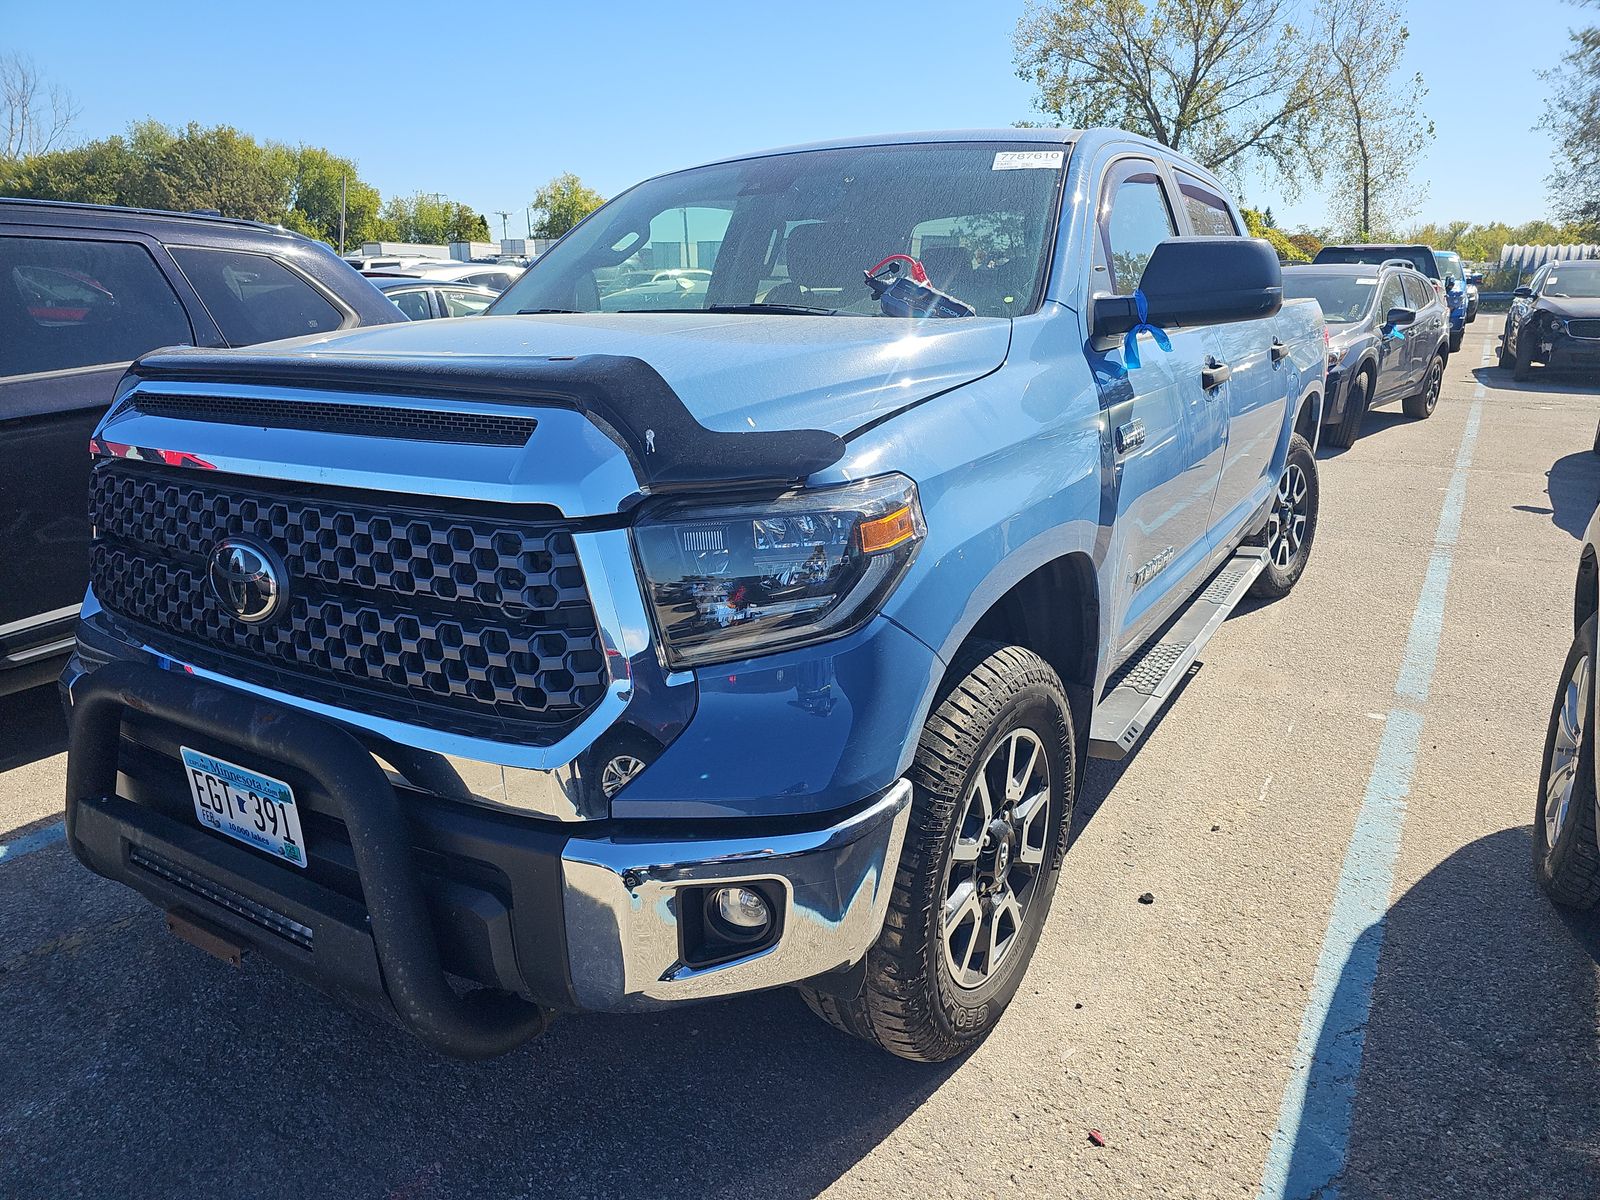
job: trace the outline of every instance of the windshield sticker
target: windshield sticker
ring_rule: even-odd
[[[1060,169],[1064,162],[1065,150],[1051,150],[1025,151],[1006,151],[996,152],[991,170],[1044,169]]]
[[[1378,281],[1377,277],[1360,277],[1355,280],[1357,285],[1375,285]]]

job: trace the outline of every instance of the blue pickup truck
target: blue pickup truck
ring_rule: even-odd
[[[605,205],[539,259],[485,316],[318,336],[243,351],[164,350],[135,362],[94,439],[92,583],[62,689],[70,710],[67,835],[80,860],[166,908],[172,930],[224,958],[252,949],[458,1056],[512,1049],[561,1011],[631,1011],[791,984],[838,1028],[916,1061],[950,1059],[982,1038],[1015,993],[1051,906],[1085,757],[1129,754],[1227,613],[1247,594],[1284,596],[1304,571],[1315,533],[1326,330],[1316,301],[1284,301],[1278,261],[1213,175],[1161,146],[1123,132],[1006,130],[838,142],[723,161],[646,181]],[[674,270],[693,283],[642,313],[608,299],[620,280]]]

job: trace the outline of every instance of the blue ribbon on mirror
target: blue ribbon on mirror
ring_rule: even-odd
[[[1405,334],[1403,330],[1396,326],[1390,326],[1386,335],[1389,340],[1403,341],[1405,340]]]
[[[1126,333],[1124,340],[1124,362],[1127,369],[1138,369],[1141,365],[1137,341],[1140,331],[1149,332],[1159,348],[1166,352],[1170,352],[1172,347],[1170,338],[1165,331],[1148,322],[1148,306],[1146,298],[1141,289],[1136,289],[1133,296],[1139,322]]]

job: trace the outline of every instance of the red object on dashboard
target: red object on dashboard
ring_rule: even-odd
[[[920,261],[902,253],[896,253],[886,257],[867,271],[867,275],[875,275],[887,265],[892,262],[902,262],[909,265],[909,272],[911,277],[915,282],[925,284],[929,282],[927,274]]]

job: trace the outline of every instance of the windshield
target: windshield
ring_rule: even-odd
[[[1030,312],[1038,305],[1065,165],[1066,147],[1033,143],[947,143],[795,152],[698,168],[647,181],[604,206],[532,265],[493,307],[492,313],[774,310],[784,312],[881,316],[887,308],[864,282],[864,272],[897,253],[920,261],[932,286],[971,307],[977,316],[1006,317]]]
[[[1435,252],[1434,257],[1441,278],[1454,277],[1458,282],[1463,279],[1464,273],[1459,256],[1452,252]]]
[[[1378,275],[1351,275],[1285,271],[1283,275],[1284,295],[1291,299],[1314,299],[1319,302],[1328,323],[1351,323],[1361,320],[1368,310],[1378,281]]]
[[[1554,268],[1546,280],[1540,293],[1545,296],[1572,298],[1600,298],[1600,262],[1573,262]]]

